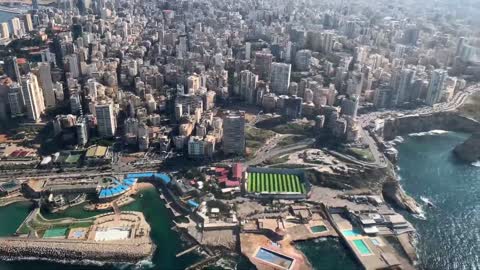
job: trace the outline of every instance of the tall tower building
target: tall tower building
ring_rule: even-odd
[[[246,42],[245,45],[245,58],[246,60],[250,60],[251,56],[251,44],[250,42]]]
[[[410,100],[410,94],[412,91],[412,85],[414,81],[415,77],[416,71],[412,69],[403,69],[400,73],[400,79],[399,77],[398,87],[393,102],[394,105],[399,105],[402,103]]]
[[[21,22],[19,18],[13,18],[11,21],[11,28],[14,36],[17,37],[21,37],[23,34],[22,26]]]
[[[8,23],[5,22],[0,24],[0,38],[4,39],[8,39],[10,35],[9,26],[8,28]]]
[[[243,111],[237,111],[235,112],[228,112],[225,116],[223,123],[223,149],[224,153],[228,154],[243,155],[245,151],[245,115]]]
[[[376,108],[384,108],[389,107],[389,106],[391,99],[391,94],[394,90],[388,85],[382,85],[375,90],[374,99],[373,103]]]
[[[240,72],[240,94],[247,103],[251,104],[255,104],[256,98],[256,90],[258,79],[258,75],[257,75],[252,72],[248,70],[244,70]]]
[[[111,137],[115,135],[116,131],[117,123],[113,105],[111,102],[104,104],[99,104],[95,105],[95,110],[97,119],[98,131],[98,135],[101,137]]]
[[[19,116],[23,114],[23,109],[22,92],[21,94],[22,89],[19,83],[12,83],[9,90],[8,95],[8,102],[10,107],[11,117],[15,117]]]
[[[196,75],[198,74],[193,74],[187,78],[187,86],[188,94],[193,94],[200,89],[201,83],[200,76]]]
[[[266,81],[270,80],[271,69],[273,56],[269,53],[263,52],[257,52],[255,55],[255,70],[258,75],[260,80]]]
[[[29,120],[37,122],[41,121],[41,115],[45,110],[45,104],[43,95],[42,90],[39,86],[37,78],[33,73],[29,73],[22,77],[22,89],[26,110],[26,114]]]
[[[432,106],[440,101],[444,88],[444,84],[447,77],[447,71],[442,69],[437,69],[432,72],[432,73],[428,88],[427,96],[426,101],[427,104]]]
[[[72,54],[65,56],[65,64],[67,68],[67,69],[71,74],[73,78],[78,78],[80,75],[80,66],[78,56],[75,54]]]
[[[38,68],[39,78],[39,82],[42,88],[46,107],[51,107],[55,106],[55,98],[53,82],[52,81],[50,65],[48,62],[43,62],[39,64]]]
[[[32,0],[32,9],[34,10],[38,10],[39,8],[38,0]]]
[[[75,124],[77,139],[77,144],[83,146],[87,144],[88,140],[88,126],[87,119],[82,116],[78,118],[76,124]]]
[[[288,94],[288,89],[290,84],[291,64],[279,63],[273,63],[272,65],[271,80],[271,88],[274,93],[281,94]]]
[[[20,82],[20,73],[17,61],[17,58],[14,56],[10,56],[9,58],[8,56],[4,63],[4,70],[8,77],[17,82]]]
[[[34,30],[33,25],[31,14],[27,13],[23,15],[23,17],[24,29],[28,32],[30,32]]]
[[[301,71],[308,71],[310,67],[310,64],[312,56],[312,52],[309,50],[301,50],[297,52],[295,56],[295,66],[296,70]]]
[[[341,105],[341,113],[344,115],[346,115],[356,118],[358,109],[359,102],[359,98],[355,96],[351,96],[353,97],[345,98],[343,99]]]

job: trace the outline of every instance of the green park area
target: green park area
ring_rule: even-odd
[[[265,193],[305,193],[305,186],[301,183],[300,179],[297,175],[287,174],[263,173],[252,172],[248,174],[248,192]]]
[[[251,149],[252,153],[256,152],[256,151],[266,143],[268,139],[272,138],[275,134],[275,132],[268,130],[258,128],[254,127],[248,127],[245,129],[246,145],[247,147]]]

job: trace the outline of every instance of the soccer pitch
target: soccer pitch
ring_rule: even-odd
[[[252,172],[248,174],[247,190],[250,192],[261,193],[305,193],[305,186],[301,183],[300,179],[297,175],[289,174],[262,173],[256,172]]]

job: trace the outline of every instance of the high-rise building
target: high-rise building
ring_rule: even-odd
[[[8,94],[8,102],[10,107],[11,117],[15,117],[19,116],[23,114],[23,106],[22,95],[21,91],[22,91],[20,84],[16,83],[12,83],[9,87],[10,87]]]
[[[88,140],[88,126],[87,119],[83,117],[79,117],[75,125],[77,138],[77,144],[83,146],[87,144]]]
[[[245,58],[246,60],[250,60],[251,58],[251,44],[250,42],[246,42],[245,45]]]
[[[77,92],[72,92],[70,95],[70,109],[72,114],[76,115],[80,115],[82,111],[82,107],[81,103],[80,96]]]
[[[288,94],[288,89],[290,84],[291,64],[279,63],[273,63],[272,65],[271,80],[271,88],[274,93],[281,94]]]
[[[412,86],[415,78],[416,72],[414,69],[404,69],[402,70],[401,70],[398,84],[398,88],[396,89],[396,93],[394,97],[393,104],[395,105],[399,105],[410,100],[410,95],[412,91]]]
[[[19,18],[14,18],[9,22],[11,22],[11,26],[12,32],[15,37],[19,37],[23,36],[23,30],[21,22]]]
[[[196,75],[198,74],[193,74],[187,78],[187,86],[188,94],[193,94],[197,91],[199,90],[201,84],[200,81],[200,76]]]
[[[255,55],[255,71],[258,75],[260,80],[266,81],[270,80],[271,71],[272,65],[272,61],[273,57],[271,53],[263,52],[257,52]]]
[[[8,23],[5,22],[0,24],[0,38],[4,39],[8,39],[10,35],[10,33]]]
[[[67,69],[70,73],[73,78],[78,78],[80,75],[80,66],[78,56],[75,54],[71,54],[66,56],[65,57],[65,65]]]
[[[32,9],[34,10],[38,10],[39,9],[38,0],[32,0]]]
[[[54,88],[51,75],[50,63],[46,62],[41,62],[38,67],[39,77],[38,79],[43,91],[45,103],[46,107],[51,107],[55,106],[55,97]]]
[[[295,56],[295,66],[296,70],[301,71],[308,71],[310,67],[310,63],[312,55],[312,52],[309,50],[301,50],[297,52]]]
[[[431,106],[441,101],[442,93],[444,90],[444,84],[446,79],[448,75],[446,70],[441,69],[437,69],[432,72],[432,73],[428,88],[426,103]]]
[[[255,104],[256,98],[256,90],[258,79],[258,75],[257,75],[252,72],[248,70],[244,70],[240,72],[240,94],[245,101],[249,104]]]
[[[406,29],[404,31],[404,43],[408,45],[416,46],[420,35],[420,29],[418,28],[414,25],[408,25]]]
[[[5,59],[4,66],[4,70],[8,77],[17,82],[20,82],[20,73],[17,61],[17,58],[14,56],[10,56]]]
[[[23,15],[23,17],[24,29],[28,32],[30,32],[34,30],[33,25],[31,14],[27,13]]]
[[[283,109],[283,115],[288,119],[295,119],[301,117],[302,113],[302,107],[303,99],[300,97],[294,96],[286,99],[285,98]]]
[[[353,97],[345,98],[343,99],[341,105],[341,111],[342,115],[347,115],[353,117],[354,119],[357,115],[358,106],[359,102],[359,98],[355,96],[351,96]]]
[[[95,107],[98,129],[98,135],[101,137],[111,137],[115,135],[116,131],[117,124],[116,117],[114,111],[113,102],[108,102],[103,104],[96,104]]]
[[[224,118],[223,125],[223,152],[227,154],[243,155],[245,151],[245,113],[242,111],[238,111],[234,112],[227,112]]]
[[[330,31],[325,31],[327,32],[322,33],[322,42],[321,49],[323,53],[327,53],[327,54],[332,52],[335,41],[335,39],[334,32]]]
[[[393,54],[393,58],[400,58],[398,59],[404,58],[405,52],[406,54],[406,49],[407,49],[405,45],[400,44],[396,44],[394,53]]]
[[[44,96],[43,95],[42,90],[39,86],[37,78],[33,73],[29,73],[21,78],[22,84],[22,89],[26,110],[26,114],[29,120],[37,122],[41,121],[41,114],[44,112],[45,108]]]
[[[377,108],[385,108],[389,106],[392,92],[393,90],[390,86],[386,85],[382,86],[381,86],[375,90],[374,99],[374,106]]]

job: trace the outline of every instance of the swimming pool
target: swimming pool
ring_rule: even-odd
[[[260,248],[255,256],[257,258],[268,262],[276,265],[284,269],[289,269],[293,262],[293,259],[272,251],[262,248]]]
[[[359,251],[361,255],[371,255],[372,253],[371,251],[363,240],[359,239],[355,240],[353,240],[353,242],[358,251]]]
[[[311,231],[314,233],[319,233],[323,232],[328,231],[327,227],[323,225],[316,225],[318,226],[314,226],[310,227]]]
[[[346,230],[342,231],[342,234],[346,237],[351,237],[363,235],[362,234],[360,230],[355,228],[355,229],[350,230]]]

